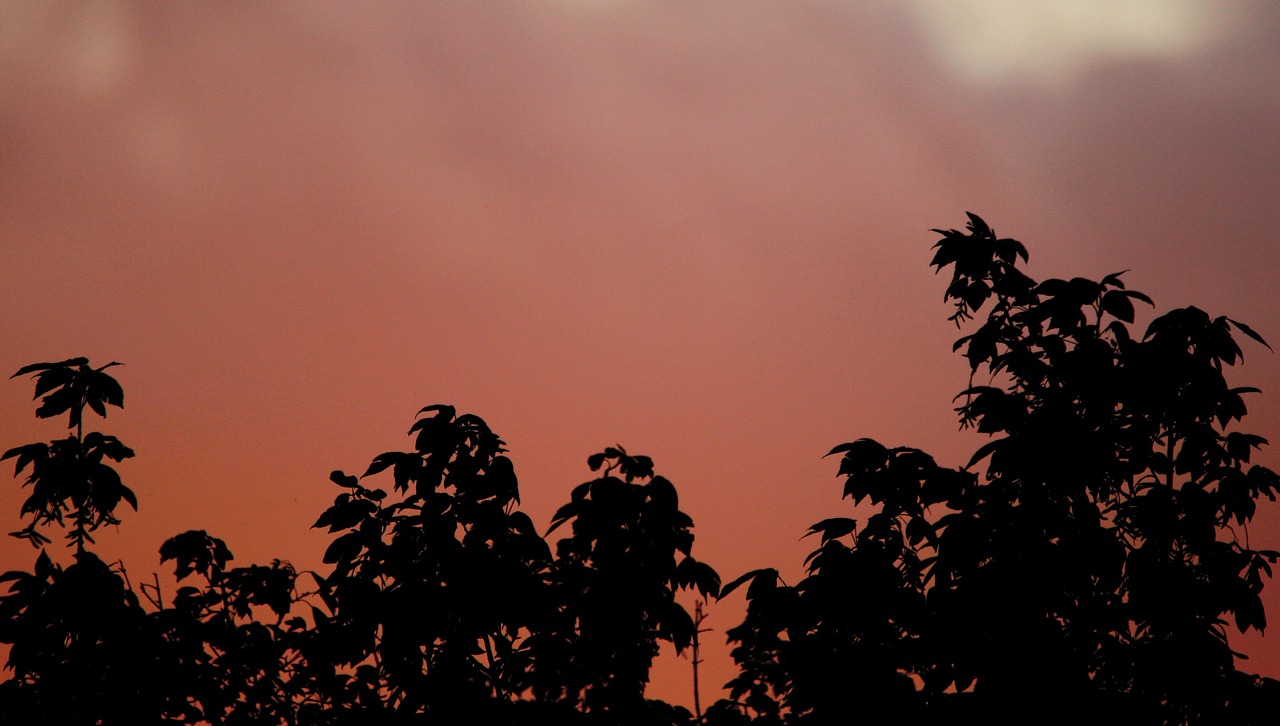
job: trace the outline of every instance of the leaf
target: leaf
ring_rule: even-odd
[[[191,530],[175,536],[165,541],[160,548],[161,563],[171,560],[175,560],[175,576],[180,580],[193,572],[197,572],[206,577],[210,576],[210,568],[222,570],[233,557],[222,540],[209,536],[205,530]]]
[[[35,443],[9,449],[0,457],[0,461],[16,457],[14,477],[18,476],[32,462],[41,461],[47,458],[49,453],[49,445],[42,443]]]
[[[123,408],[124,395],[122,387],[113,377],[103,372],[108,368],[122,365],[121,363],[114,361],[90,372],[87,376],[88,380],[85,389],[90,398],[98,398],[105,404]],[[105,417],[105,408],[100,414]]]
[[[16,570],[12,570],[0,575],[0,583],[17,580],[20,580],[32,577],[30,574],[23,571]]]
[[[676,568],[676,580],[681,588],[695,587],[703,597],[714,598],[718,594],[720,582],[718,574],[710,566],[691,557],[685,557]]]
[[[1065,293],[1068,289],[1068,283],[1064,280],[1056,278],[1050,278],[1039,283],[1033,290],[1034,293],[1043,297],[1057,297]]]
[[[755,578],[768,577],[775,580],[779,577],[777,570],[772,568],[763,568],[750,571],[739,577],[721,588],[717,600],[723,599],[743,584],[750,580],[754,585]]]
[[[536,536],[536,528],[531,518],[523,512],[515,511],[508,518],[508,526],[514,531],[520,534],[528,536]]]
[[[356,477],[346,474],[340,470],[335,470],[330,473],[329,478],[331,482],[343,487],[352,488],[359,486],[358,480]]]
[[[979,462],[989,456],[1008,439],[1002,438],[991,441],[979,448],[974,454],[968,463],[964,468],[969,469]]]
[[[1110,332],[1113,336],[1117,344],[1122,345],[1128,343],[1131,339],[1128,329],[1122,321],[1116,319],[1106,326],[1105,330]]]
[[[403,452],[386,452],[375,457],[360,478],[366,478],[377,474],[394,465],[398,464],[407,457],[418,459],[418,454],[407,454]],[[341,486],[353,486],[345,483]],[[354,476],[348,479],[354,480]]]
[[[69,388],[60,388],[44,398],[35,413],[38,418],[50,418],[58,416],[72,409],[77,401],[76,392]],[[75,411],[72,411],[73,415],[72,419],[69,423],[68,428],[74,428],[76,424],[74,415]]]
[[[131,507],[136,512],[138,508],[138,504],[136,496],[132,490],[125,486],[121,485],[120,488],[120,495]]]
[[[1110,290],[1103,295],[1101,301],[1102,308],[1105,312],[1126,323],[1132,323],[1134,319],[1134,310],[1133,305],[1129,297],[1125,295],[1124,291],[1116,290]]]
[[[353,528],[362,523],[376,511],[376,505],[365,499],[348,499],[330,507],[321,514],[312,528],[328,527],[330,533]]]
[[[851,534],[857,527],[856,519],[837,517],[825,519],[811,526],[802,539],[817,533],[823,534],[821,540],[824,545],[829,540]]]
[[[997,354],[996,339],[998,331],[990,321],[972,335],[968,336],[965,357],[969,361],[971,368],[975,370],[984,362],[992,361]]]
[[[653,477],[654,464],[652,460],[649,456],[637,455],[630,458],[629,462],[624,459],[623,466],[623,470],[626,475],[628,481],[634,478],[644,479]]]
[[[485,474],[485,478],[490,481],[494,493],[503,505],[511,501],[520,502],[518,481],[512,461],[507,456],[495,456]]]
[[[1004,262],[1008,264],[1016,264],[1016,258],[1021,257],[1024,263],[1029,259],[1027,251],[1024,245],[1016,239],[1008,238],[996,239],[996,246],[997,256]]]
[[[443,404],[437,404],[424,407],[418,411],[416,415],[420,416],[424,413],[429,412],[436,412],[437,415],[432,418],[442,419],[446,421],[451,421],[455,418],[456,411],[455,407]]]
[[[1251,628],[1262,632],[1266,626],[1266,616],[1264,607],[1260,597],[1256,594],[1251,593],[1241,597],[1233,608],[1237,629],[1243,634]]]
[[[36,383],[33,398],[38,398],[44,394],[70,383],[74,378],[75,373],[71,369],[61,368],[47,371],[36,377]]]
[[[549,528],[544,536],[548,536],[563,524],[577,515],[581,504],[575,500],[568,503],[559,508],[553,516],[551,524]]]
[[[1123,293],[1130,298],[1139,300],[1154,308],[1154,303],[1150,297],[1140,292],[1131,290],[1128,290]]]
[[[930,264],[940,270],[956,261],[956,256],[954,244],[954,230],[945,231],[933,228],[932,232],[944,235],[944,238],[934,245],[936,252]]]
[[[1101,279],[1101,284],[1104,286],[1122,289],[1126,288],[1124,283],[1120,277],[1130,271],[1127,269],[1122,271],[1110,274]]]
[[[832,449],[826,456],[838,453],[844,453],[837,476],[862,473],[879,470],[886,465],[889,451],[885,446],[870,438],[861,438],[856,441],[840,445]]]
[[[673,511],[678,509],[678,493],[675,487],[664,476],[654,476],[644,488],[646,497],[664,511]]]
[[[1249,337],[1268,348],[1268,350],[1273,350],[1260,335],[1250,327],[1233,319],[1227,318],[1228,322]]]
[[[353,531],[336,538],[325,551],[323,558],[324,564],[333,564],[349,562],[357,557],[363,549],[362,533],[358,531]]]
[[[975,475],[962,469],[952,469],[936,468],[927,474],[921,485],[921,504],[927,507],[935,503],[948,502],[962,494],[976,479]]]
[[[966,211],[965,213],[969,221],[967,226],[975,236],[993,236],[993,232],[986,222],[976,214]]]
[[[1098,298],[1101,292],[1101,286],[1096,282],[1080,277],[1076,277],[1068,281],[1068,290],[1074,304],[1081,305],[1093,304]]]
[[[922,517],[914,517],[906,524],[905,531],[909,544],[914,547],[924,540],[928,540],[930,544],[934,544],[936,538],[935,533],[935,528],[929,521]]]
[[[79,357],[55,363],[38,363],[25,366],[19,369],[11,378],[15,378],[32,372],[52,369],[73,367],[88,364],[88,359],[84,357]]]

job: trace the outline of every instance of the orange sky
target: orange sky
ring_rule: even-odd
[[[1272,342],[1280,341],[1274,209],[1280,182],[1280,12],[1270,0],[1045,0],[1033,9],[997,0],[829,0],[675,3],[592,0],[534,3],[142,3],[0,3],[0,371],[78,355],[118,361],[128,407],[105,424],[140,455],[120,468],[142,505],[100,543],[136,576],[156,568],[159,543],[183,529],[204,528],[225,539],[242,563],[278,557],[315,567],[327,537],[307,529],[336,493],[326,476],[335,467],[359,473],[375,454],[410,445],[404,434],[420,406],[443,401],[480,415],[510,444],[528,511],[542,525],[588,472],[585,456],[617,442],[655,459],[697,524],[696,554],[729,578],[765,565],[798,579],[808,523],[845,511],[829,447],[862,436],[923,448],[958,466],[980,439],[958,432],[950,400],[967,378],[929,261],[933,226],[961,226],[968,209],[1030,246],[1033,276],[1101,276],[1120,269],[1162,309],[1191,304],[1248,322]],[[1262,388],[1245,428],[1280,440],[1280,359],[1254,345],[1232,381]],[[33,421],[29,381],[0,385],[0,448],[60,435],[55,424]],[[712,609],[707,684],[731,676],[723,632],[741,617],[738,595]],[[688,703],[688,663],[668,659],[655,677],[654,695]],[[1256,638],[1240,641],[1258,670],[1280,677],[1280,649]],[[1280,546],[1279,505],[1254,524],[1252,545]],[[15,539],[0,545],[0,567],[29,567],[34,555]],[[0,493],[4,513],[17,513],[17,482]],[[1268,612],[1280,619],[1280,585],[1272,586]]]

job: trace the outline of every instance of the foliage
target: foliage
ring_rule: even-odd
[[[104,370],[120,364],[114,362],[96,369],[90,368],[86,358],[76,358],[56,363],[40,363],[24,367],[13,375],[36,374],[35,399],[44,396],[36,412],[37,417],[48,418],[68,414],[68,429],[75,429],[72,436],[48,443],[35,443],[8,450],[0,460],[16,458],[15,476],[20,475],[30,466],[31,470],[25,484],[33,490],[21,509],[22,516],[33,515],[29,525],[13,535],[39,546],[50,541],[38,529],[49,524],[62,525],[67,515],[74,523],[67,536],[82,553],[86,542],[92,542],[91,532],[106,524],[119,524],[113,512],[122,499],[137,509],[136,497],[104,459],[117,462],[133,457],[134,452],[114,437],[94,432],[84,435],[83,413],[86,406],[101,417],[106,417],[106,406],[123,407],[123,390]]]
[[[1233,330],[1266,345],[1245,324],[1188,307],[1155,318],[1139,339],[1130,334],[1135,302],[1151,303],[1145,295],[1125,288],[1119,272],[1100,280],[1032,280],[1016,267],[1027,251],[1015,240],[998,237],[980,218],[971,214],[967,231],[942,230],[932,265],[954,273],[946,294],[959,325],[990,304],[985,322],[955,343],[974,373],[957,400],[961,425],[992,436],[962,469],[943,468],[924,452],[863,439],[837,446],[845,497],[876,508],[859,529],[852,518],[831,518],[809,530],[821,538],[803,581],[786,587],[772,570],[754,571],[728,585],[725,594],[749,582],[747,621],[729,633],[742,671],[731,685],[736,704],[766,721],[825,722],[852,702],[879,719],[896,713],[910,720],[986,719],[1004,723],[1034,714],[1037,722],[1254,723],[1275,705],[1279,683],[1238,673],[1227,639],[1227,617],[1242,632],[1266,627],[1260,592],[1278,552],[1252,549],[1236,532],[1247,527],[1259,496],[1274,500],[1280,483],[1273,471],[1249,462],[1263,438],[1232,429],[1246,412],[1243,396],[1255,389],[1229,387],[1223,370],[1242,359]]]
[[[157,582],[134,588],[120,563],[107,564],[92,551],[92,533],[137,500],[113,467],[134,453],[113,436],[85,429],[85,408],[101,417],[124,402],[119,383],[83,358],[23,367],[15,376],[33,375],[42,419],[67,415],[69,437],[7,451],[30,494],[20,512],[30,522],[14,535],[40,549],[32,570],[0,574],[0,633],[13,677],[0,683],[0,723],[207,724],[821,724],[857,718],[869,723],[1017,722],[1177,724],[1260,723],[1280,705],[1280,682],[1240,672],[1226,632],[1266,628],[1260,592],[1280,553],[1250,548],[1246,532],[1260,498],[1276,499],[1280,478],[1250,460],[1265,440],[1237,430],[1250,389],[1230,387],[1223,372],[1242,358],[1234,333],[1265,343],[1243,323],[1188,307],[1154,318],[1140,338],[1129,331],[1146,296],[1126,288],[1120,275],[1035,282],[1018,268],[1027,251],[971,214],[967,231],[942,230],[932,265],[953,271],[946,293],[956,324],[974,326],[955,346],[972,368],[969,385],[956,398],[960,424],[990,437],[961,469],[941,466],[924,451],[861,439],[835,447],[844,496],[873,510],[864,520],[833,515],[808,529],[817,542],[801,581],[788,586],[773,568],[754,569],[722,587],[715,569],[693,557],[693,523],[651,460],[616,446],[587,458],[594,478],[574,488],[543,536],[521,510],[517,476],[500,438],[480,418],[441,404],[423,408],[410,429],[411,450],[377,455],[360,478],[336,470],[329,479],[340,491],[314,525],[332,535],[321,572],[298,572],[287,562],[235,567],[228,545],[204,531],[178,533],[159,549],[180,585],[166,601]],[[696,625],[676,596],[723,597],[745,587],[746,619],[728,633],[739,670],[724,698],[700,715],[644,696],[660,643],[684,650],[696,636]],[[48,527],[65,527],[72,563],[62,567],[46,549]]]
[[[52,390],[39,415],[69,414],[77,434],[63,442],[17,447],[3,457],[17,459],[17,475],[32,466],[31,526],[14,534],[39,547],[50,542],[38,528],[70,520],[76,562],[63,570],[42,549],[32,573],[13,571],[0,577],[10,588],[0,599],[0,642],[8,643],[13,678],[0,684],[0,723],[70,723],[357,724],[482,721],[488,723],[684,723],[693,717],[684,709],[643,697],[660,641],[684,649],[692,637],[693,621],[675,598],[678,591],[693,588],[707,598],[718,594],[719,575],[692,557],[693,521],[679,509],[675,486],[653,472],[653,461],[612,447],[588,459],[599,477],[577,487],[550,529],[567,525],[571,533],[551,548],[519,507],[518,479],[501,441],[480,418],[443,405],[427,406],[410,430],[415,449],[378,455],[360,479],[337,470],[329,478],[343,490],[314,525],[336,535],[323,555],[328,574],[303,573],[315,583],[314,593],[299,593],[299,574],[286,562],[228,568],[233,556],[224,542],[203,531],[188,531],[165,541],[159,552],[181,585],[168,603],[154,584],[133,590],[122,567],[107,566],[89,548],[93,528],[112,522],[119,501],[137,502],[103,458],[119,461],[133,454],[113,437],[83,430],[83,409],[123,404],[118,383],[82,359],[24,367],[17,375],[37,372],[37,396]],[[389,472],[390,490],[361,482]]]

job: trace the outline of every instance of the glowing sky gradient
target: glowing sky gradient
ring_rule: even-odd
[[[100,543],[138,579],[156,567],[158,544],[176,532],[199,527],[225,539],[241,563],[281,558],[317,567],[327,537],[307,529],[335,494],[329,470],[361,471],[375,454],[410,445],[404,434],[420,406],[443,401],[483,416],[510,445],[529,513],[540,526],[588,473],[585,457],[613,443],[653,457],[698,525],[695,553],[729,579],[750,568],[776,566],[793,582],[812,543],[798,539],[810,523],[845,511],[830,446],[862,436],[920,447],[957,466],[981,439],[958,431],[949,400],[967,381],[938,279],[928,268],[931,227],[959,227],[970,209],[1029,246],[1033,276],[1099,276],[1129,268],[1128,284],[1153,296],[1160,310],[1189,304],[1245,321],[1274,343],[1280,340],[1280,249],[1272,232],[1280,175],[1280,6],[1270,0],[880,1],[441,3],[33,3],[3,0],[0,15],[0,372],[78,355],[117,361],[128,407],[105,424],[140,455],[120,468],[142,505]],[[1244,428],[1280,441],[1280,359],[1253,345],[1232,381],[1262,388]],[[56,425],[32,420],[29,381],[0,385],[0,448],[59,435]],[[722,632],[740,619],[738,595],[711,609],[706,685],[731,676]],[[688,704],[688,663],[668,658],[656,673],[653,695]],[[1244,637],[1250,667],[1280,677],[1280,647]],[[1263,507],[1250,543],[1280,547],[1280,507]],[[15,539],[0,545],[0,566],[29,568],[34,555]],[[0,505],[16,530],[17,482],[3,488]],[[1271,584],[1269,613],[1280,618],[1280,585]]]

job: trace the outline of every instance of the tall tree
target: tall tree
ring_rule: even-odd
[[[725,594],[749,582],[747,621],[730,633],[742,673],[730,684],[738,711],[789,723],[824,722],[852,708],[879,718],[948,719],[964,715],[1002,722],[1110,722],[1168,724],[1254,723],[1273,716],[1279,683],[1239,672],[1227,635],[1228,621],[1241,632],[1266,627],[1260,593],[1278,552],[1250,548],[1246,530],[1260,496],[1274,500],[1280,480],[1269,468],[1250,463],[1263,438],[1234,429],[1247,412],[1244,397],[1256,389],[1231,387],[1223,372],[1243,357],[1233,332],[1266,344],[1244,323],[1185,307],[1155,318],[1139,338],[1131,334],[1136,302],[1151,303],[1145,295],[1125,288],[1120,272],[1102,278],[1034,281],[1016,267],[1027,251],[971,213],[966,231],[940,230],[933,266],[953,271],[946,295],[959,326],[986,308],[986,318],[955,344],[972,368],[970,384],[957,398],[961,426],[992,436],[962,469],[943,468],[922,451],[862,439],[835,447],[846,497],[877,509],[861,526],[852,518],[830,518],[812,526],[821,546],[807,559],[808,576],[794,586],[783,585],[772,570],[751,572],[725,587]]]
[[[15,476],[26,474],[24,485],[30,492],[20,512],[31,521],[12,535],[41,549],[31,572],[12,571],[0,576],[10,589],[0,600],[0,642],[10,645],[7,664],[14,676],[0,684],[0,720],[13,723],[122,721],[131,714],[147,721],[157,719],[172,706],[155,686],[156,649],[138,646],[142,642],[157,643],[137,597],[119,573],[92,552],[93,533],[103,525],[119,523],[115,512],[122,500],[136,509],[137,500],[111,464],[132,457],[134,452],[113,436],[85,429],[85,409],[105,418],[108,406],[123,407],[123,389],[106,371],[117,362],[93,369],[86,358],[28,365],[14,374],[35,376],[35,397],[42,399],[35,414],[41,418],[67,417],[68,437],[24,445],[6,451],[0,460],[15,459]],[[52,542],[44,527],[64,527],[68,546],[74,548],[73,563],[64,568],[42,549]]]

